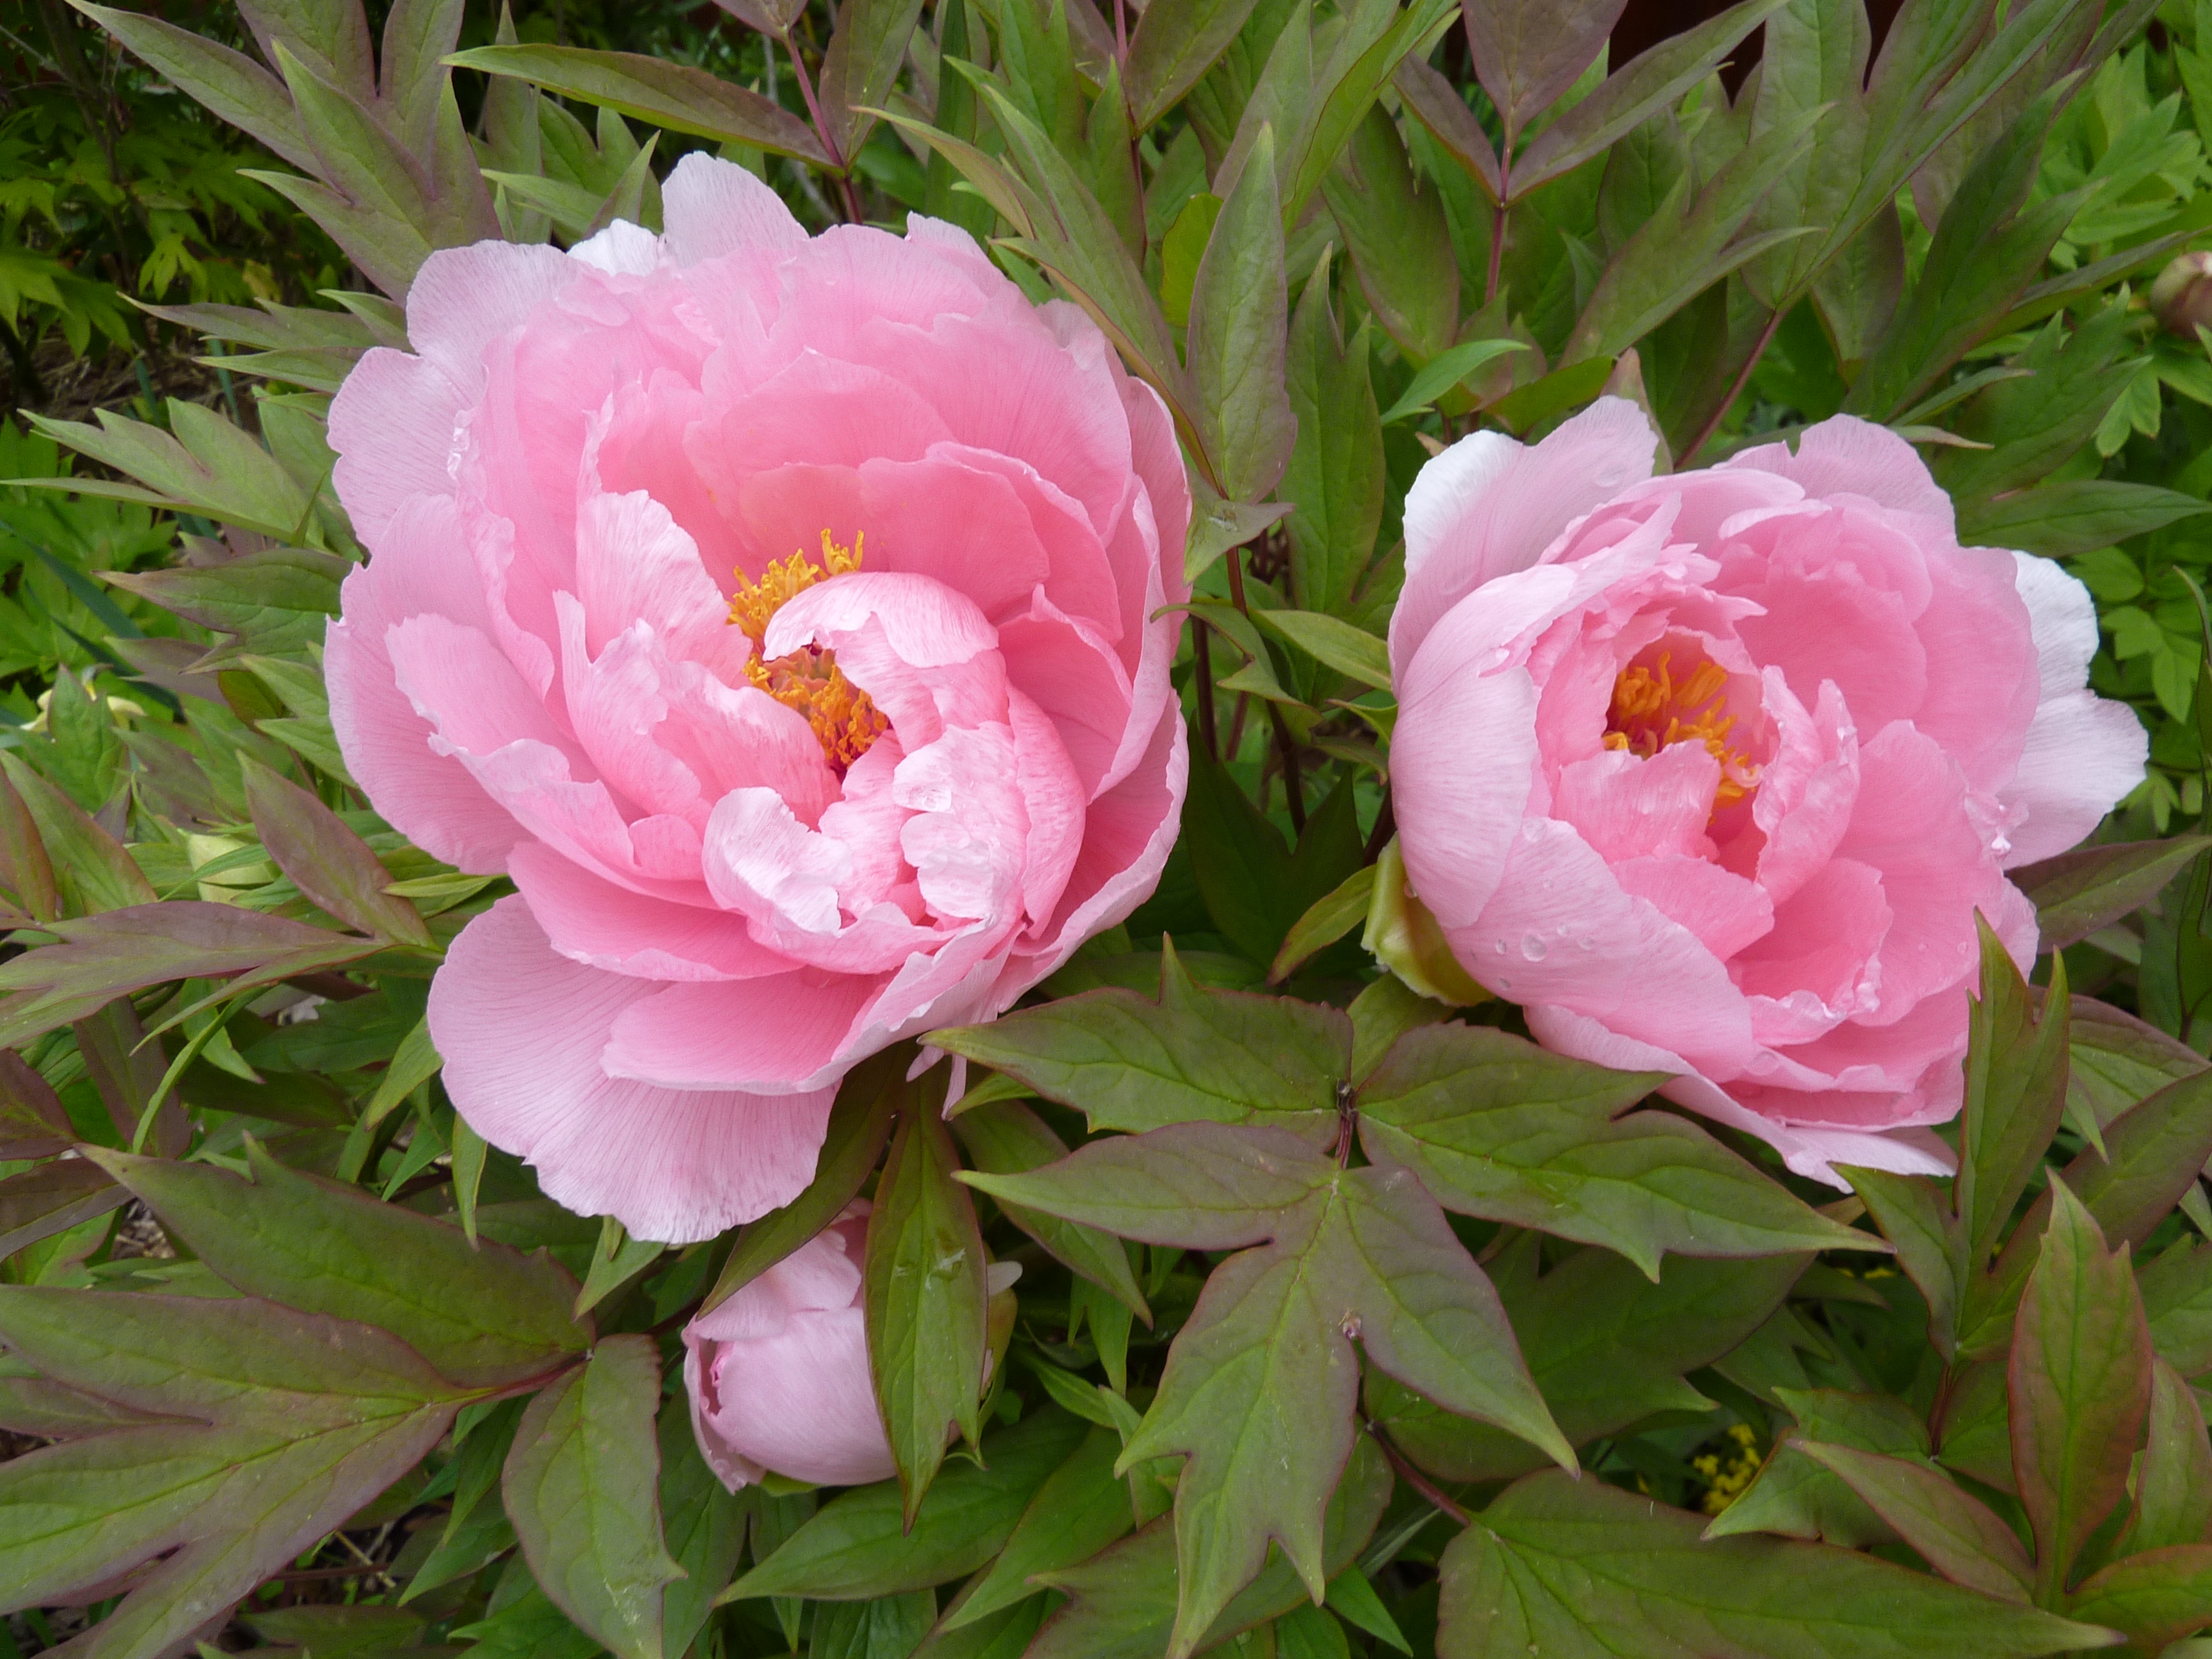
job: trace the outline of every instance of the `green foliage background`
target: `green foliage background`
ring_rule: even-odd
[[[1565,48],[1544,94],[1512,107],[1445,5],[1156,0],[1142,10],[971,0],[910,4],[565,4],[373,7],[468,55],[362,81],[334,0],[267,5],[296,63],[215,118],[178,90],[252,35],[228,6],[106,20],[137,54],[54,0],[0,21],[0,307],[12,410],[0,422],[0,1651],[515,1655],[1115,1656],[2047,1654],[2109,1644],[2203,1659],[2212,1613],[2212,1202],[2207,739],[2212,737],[2212,309],[2151,308],[2150,283],[2176,254],[2212,246],[2212,4],[1908,4],[1879,60],[1858,0],[1751,0],[1612,77]],[[1184,836],[1158,896],[998,1025],[939,1036],[975,1064],[949,1127],[900,1052],[854,1073],[809,1194],[734,1236],[673,1251],[562,1211],[453,1113],[422,1015],[444,942],[508,886],[446,869],[384,825],[344,772],[320,687],[319,640],[357,546],[329,487],[323,411],[362,349],[405,341],[394,293],[428,248],[495,234],[571,244],[617,216],[658,223],[657,178],[702,146],[758,170],[811,228],[926,210],[994,238],[1010,276],[1085,304],[1175,408],[1200,494],[1194,627],[1176,671],[1197,740]],[[1546,1056],[1421,943],[1389,839],[1387,625],[1405,491],[1434,447],[1482,425],[1534,437],[1607,389],[1642,401],[1682,465],[1848,410],[1903,430],[1958,501],[1962,536],[2062,558],[2097,595],[2105,630],[2093,678],[2152,731],[2153,772],[2086,854],[2027,873],[2052,954],[2027,986],[1994,953],[1977,1013],[1959,1183],[1869,1176],[1844,1204],[1620,1076]],[[684,1320],[779,1259],[863,1190],[876,1200],[869,1314],[896,1446],[901,1480],[838,1495],[780,1481],[726,1495],[693,1450],[675,1361]],[[1592,7],[1493,4],[1540,59]],[[1024,1265],[1013,1307],[984,1298],[985,1252]],[[1157,1194],[1211,1184],[1181,1225],[1143,1218]],[[1326,1288],[1310,1301],[1253,1286],[1277,1268]],[[823,52],[839,28],[858,41],[832,88]],[[456,145],[403,112],[451,106]]]

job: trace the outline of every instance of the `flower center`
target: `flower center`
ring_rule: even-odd
[[[1742,749],[1728,742],[1736,718],[1723,713],[1721,700],[1727,688],[1727,673],[1711,660],[1703,661],[1679,684],[1671,677],[1671,653],[1661,653],[1655,669],[1635,665],[1621,672],[1615,681],[1603,746],[1649,757],[1665,747],[1681,742],[1700,742],[1721,765],[1721,777],[1714,802],[1714,811],[1735,805],[1757,784],[1758,772]]]
[[[822,563],[817,565],[799,550],[781,562],[770,562],[757,582],[738,571],[727,620],[750,637],[755,648],[744,671],[750,684],[805,718],[830,763],[842,775],[890,726],[864,691],[845,678],[830,650],[806,647],[774,659],[763,659],[764,640],[769,620],[787,601],[830,577],[858,570],[863,559],[864,538],[857,534],[852,549],[836,544],[827,528],[821,534]]]

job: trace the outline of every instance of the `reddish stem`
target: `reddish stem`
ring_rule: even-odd
[[[1677,470],[1686,469],[1714,435],[1726,416],[1747,386],[1753,373],[1778,331],[1782,313],[1778,309],[1771,313],[1747,359],[1735,378],[1726,396],[1717,406],[1692,442],[1686,449],[1677,462]]]

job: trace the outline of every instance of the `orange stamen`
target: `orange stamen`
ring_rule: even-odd
[[[1655,672],[1638,665],[1625,671],[1616,678],[1603,744],[1607,749],[1630,751],[1648,758],[1672,744],[1700,742],[1721,765],[1721,777],[1713,805],[1716,811],[1740,802],[1756,786],[1759,773],[1744,751],[1728,742],[1736,719],[1722,712],[1728,676],[1717,664],[1705,660],[1678,686],[1672,678],[1670,653],[1661,654]]]
[[[727,620],[751,639],[755,649],[744,669],[750,684],[805,717],[831,764],[842,774],[890,727],[864,690],[847,680],[830,651],[809,646],[771,660],[763,660],[763,651],[769,622],[783,604],[824,580],[859,569],[863,557],[863,537],[858,536],[850,550],[835,542],[826,528],[821,537],[823,562],[818,566],[799,550],[782,562],[770,562],[757,582],[738,572]]]

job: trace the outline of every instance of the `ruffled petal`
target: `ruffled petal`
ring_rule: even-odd
[[[607,1075],[600,1059],[622,1013],[654,994],[649,983],[580,966],[555,953],[520,897],[507,897],[471,921],[454,942],[432,988],[428,1012],[432,1036],[445,1061],[444,1082],[462,1116],[489,1141],[532,1164],[546,1194],[580,1215],[614,1214],[633,1237],[674,1243],[696,1243],[791,1201],[812,1177],[835,1088],[768,1097],[739,1091],[680,1091]]]

